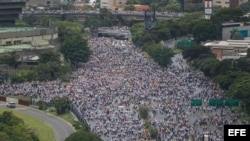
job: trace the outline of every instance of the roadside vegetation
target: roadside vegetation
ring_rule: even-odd
[[[247,3],[237,8],[217,8],[213,9],[214,14],[212,15],[211,20],[204,20],[204,4],[200,5],[198,3],[194,5],[186,5],[184,16],[179,19],[173,20],[157,20],[155,29],[151,31],[144,31],[144,23],[138,23],[131,21],[128,23],[118,16],[114,16],[111,12],[106,9],[100,9],[101,14],[95,17],[88,17],[85,23],[77,23],[72,19],[65,17],[58,18],[38,17],[34,16],[26,17],[21,21],[16,22],[17,26],[47,26],[58,27],[61,44],[60,49],[55,52],[45,52],[40,54],[38,65],[27,69],[18,69],[19,64],[18,61],[19,56],[15,51],[0,58],[0,63],[5,64],[10,68],[9,71],[0,71],[0,82],[4,83],[10,79],[12,83],[39,81],[49,81],[56,80],[69,81],[71,72],[79,66],[79,64],[87,62],[92,54],[87,41],[84,37],[86,33],[85,28],[89,28],[92,33],[95,32],[98,27],[113,26],[131,25],[132,40],[135,45],[143,50],[147,57],[152,59],[162,67],[168,67],[171,63],[171,57],[178,53],[182,52],[184,57],[194,69],[200,69],[206,76],[211,77],[215,83],[219,84],[223,89],[227,91],[227,98],[232,98],[239,99],[241,103],[240,109],[246,117],[250,115],[250,66],[250,56],[236,60],[227,60],[219,62],[210,51],[210,50],[199,45],[202,42],[217,40],[221,40],[221,23],[232,21],[239,22],[241,21],[246,22],[250,21],[248,17],[243,16],[246,12],[250,10],[250,4]],[[56,107],[52,113],[66,120],[72,124],[77,131],[65,140],[68,141],[74,140],[95,141],[100,141],[100,137],[90,132],[89,127],[84,123],[73,121],[69,114],[70,106],[70,100],[66,97],[56,98],[49,103],[40,100],[37,104],[40,110],[47,110],[48,107]],[[150,8],[159,11],[180,12],[181,1],[177,0],[128,0],[127,4],[129,5],[126,9],[130,10],[134,8],[130,5],[136,4],[149,4]],[[162,42],[188,36],[191,35],[196,43],[194,46],[186,48],[184,47],[178,47],[178,50],[165,48]],[[151,138],[155,138],[157,132],[148,120],[148,111],[147,107],[142,107],[138,110],[145,122],[146,129],[150,132]],[[41,130],[37,135],[40,138],[49,136],[41,133],[51,134],[50,130],[46,128],[50,133]],[[231,39],[240,39],[238,36],[238,31],[232,31]],[[51,138],[43,140],[52,140],[55,138],[53,134]],[[2,135],[8,136],[3,132]],[[26,122],[24,117],[24,124]],[[32,123],[31,121],[26,123]]]
[[[242,113],[242,117],[249,120],[248,118],[250,115],[250,59],[250,49],[248,49],[248,55],[239,59],[226,59],[222,61],[218,61],[214,55],[211,52],[209,48],[198,46],[194,46],[196,47],[188,48],[183,48],[183,52],[182,53],[184,58],[188,60],[189,64],[195,69],[198,69],[202,71],[205,75],[209,77],[224,90],[226,91],[226,98],[231,99],[238,99],[240,102],[240,107],[238,108]]]
[[[0,127],[1,125],[0,132],[0,136],[1,136],[0,140],[7,141],[17,141],[15,140],[22,141],[53,141],[56,139],[55,134],[53,130],[49,125],[38,119],[24,114],[20,112],[4,108],[0,108]]]

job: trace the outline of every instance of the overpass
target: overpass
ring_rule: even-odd
[[[57,10],[53,11],[32,11],[34,12],[29,11],[23,12],[23,16],[28,16],[32,15],[41,16],[58,17],[74,17],[78,20],[80,21],[84,21],[86,17],[95,16],[96,16],[100,15],[99,11],[80,11],[70,10],[66,11]],[[113,15],[118,16],[119,16],[125,19],[132,18],[143,21],[144,19],[144,12],[139,12],[133,11],[128,12],[124,11],[125,12],[121,12],[117,13],[113,12]],[[157,19],[178,19],[184,15],[181,13],[157,12],[155,16],[156,16]]]

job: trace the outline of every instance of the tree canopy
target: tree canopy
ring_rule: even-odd
[[[80,36],[72,36],[67,39],[62,43],[60,51],[61,51],[64,56],[65,60],[69,61],[70,63],[76,65],[76,67],[78,63],[84,63],[88,61],[90,56],[92,53],[92,52],[88,46],[88,45],[87,41]]]
[[[87,132],[83,130],[80,130],[76,132],[71,134],[70,136],[65,139],[65,141],[102,141],[100,137],[97,135],[91,132]]]
[[[68,110],[69,112],[70,105],[70,101],[68,97],[64,96],[65,97],[60,97],[53,99],[51,103],[53,104],[51,105],[54,105],[56,109],[57,114],[63,114],[67,112]]]
[[[147,105],[143,105],[139,106],[139,113],[141,117],[141,118],[146,119],[148,118],[148,115],[149,109]]]
[[[22,119],[21,119],[17,117],[11,112],[5,111],[0,116],[0,140],[7,141],[39,141],[39,139],[37,135],[35,135],[34,131],[26,127]]]
[[[228,96],[231,98],[238,99],[242,101],[242,105],[241,105],[245,113],[250,114],[250,75],[243,77],[241,77],[237,78],[232,85],[230,85],[228,92]]]
[[[59,64],[60,60],[60,54],[57,52],[43,52],[45,53],[41,53],[39,57],[39,62],[42,63],[54,62],[58,62]]]
[[[58,27],[59,34],[58,32],[61,41],[63,41],[67,39],[72,36],[78,35],[82,33],[83,33],[84,29],[84,26],[81,24],[76,22],[64,21],[60,21],[58,20],[53,23],[55,23],[54,26]]]
[[[210,21],[204,20],[202,20],[198,22],[194,25],[193,30],[193,37],[199,42],[201,41],[214,40],[218,39],[218,30],[216,26]]]

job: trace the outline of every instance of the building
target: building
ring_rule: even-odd
[[[244,39],[250,39],[250,26],[248,25],[243,24],[245,23],[239,22],[232,22],[228,23],[223,23],[222,26],[222,40],[229,40],[231,39],[231,35],[233,31],[237,31],[238,32],[242,34],[240,35],[242,35]]]
[[[232,7],[236,7],[242,4],[243,3],[248,2],[248,0],[213,0],[212,3],[213,1],[213,6],[219,6],[223,8]]]
[[[147,5],[134,5],[135,9],[135,11],[144,11],[149,10],[149,6]]]
[[[45,28],[27,27],[9,27],[7,28],[0,28],[0,49],[5,47],[7,46],[23,44],[37,44],[35,43],[46,41],[54,44],[58,38],[58,33],[57,28]]]
[[[24,62],[28,64],[28,63],[36,61],[38,59],[37,57],[40,53],[44,52],[57,50],[58,38],[58,32],[57,28],[40,28],[32,27],[34,28],[28,27],[14,27],[10,28],[0,28],[0,56],[13,51],[17,52],[20,56],[19,61],[23,63]]]
[[[100,8],[113,9],[111,8],[125,6],[127,1],[128,0],[100,0]]]
[[[28,6],[37,7],[43,7],[47,8],[54,7],[59,7],[61,3],[65,3],[68,1],[66,0],[28,0],[27,3],[27,5],[25,6],[30,7]]]
[[[0,3],[0,25],[7,25],[9,26],[14,24],[16,20],[20,18],[22,11],[22,10],[25,6],[26,3],[25,0],[1,0]]]
[[[241,57],[245,57],[247,55],[247,51],[250,47],[250,40],[229,40],[225,41],[220,41],[210,42],[203,45],[210,48],[213,54],[215,54],[217,59],[219,60],[230,59],[237,59]]]

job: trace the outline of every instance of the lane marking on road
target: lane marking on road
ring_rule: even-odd
[[[21,108],[14,108],[11,110],[18,110],[25,109],[29,109],[31,107],[23,107]]]

